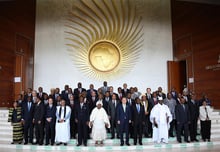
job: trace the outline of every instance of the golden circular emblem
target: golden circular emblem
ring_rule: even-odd
[[[114,43],[106,41],[99,41],[91,46],[89,50],[89,62],[92,67],[98,71],[103,72],[108,72],[113,70],[119,65],[120,61],[120,52],[118,48]]]

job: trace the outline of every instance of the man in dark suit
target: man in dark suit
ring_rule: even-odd
[[[192,94],[190,99],[188,103],[190,114],[190,123],[189,127],[190,133],[190,139],[191,141],[195,141],[198,142],[197,138],[196,140],[197,130],[197,124],[199,116],[199,108],[198,103],[199,103],[196,99],[196,95],[194,94]]]
[[[45,122],[46,136],[46,145],[49,145],[49,140],[51,141],[51,145],[54,145],[55,139],[55,131],[56,115],[56,107],[53,102],[54,102],[52,97],[51,96],[48,100],[48,105],[46,106],[45,113],[45,120],[46,118]]]
[[[33,143],[33,124],[32,120],[33,122],[34,108],[34,103],[32,102],[32,98],[31,96],[27,96],[27,102],[26,100],[22,106],[22,122],[24,126],[24,137],[25,141],[24,143],[25,145],[28,144],[28,136],[29,138],[29,143]]]
[[[44,96],[46,93],[42,91],[44,90],[42,89],[44,88],[40,87],[39,86],[37,95],[43,102]]]
[[[177,140],[180,144],[182,142],[181,139],[182,128],[183,130],[184,128],[184,141],[188,143],[189,142],[188,137],[189,130],[190,118],[190,114],[189,109],[187,104],[185,104],[185,100],[184,97],[181,97],[180,102],[180,104],[177,104],[175,110],[176,119],[177,123]]]
[[[85,92],[87,92],[87,94],[86,98],[91,98],[92,96],[92,95],[93,90],[96,94],[97,96],[97,91],[98,90],[94,89],[94,85],[92,84],[90,84],[89,89]]]
[[[138,144],[137,143],[137,135],[139,138],[139,144],[142,145],[142,138],[143,126],[145,119],[145,112],[144,107],[141,103],[140,105],[140,101],[139,97],[136,97],[135,100],[135,104],[132,105],[132,122],[134,130],[134,145]]]
[[[77,126],[75,120],[75,115],[76,105],[78,105],[78,102],[75,100],[73,95],[71,95],[70,98],[70,105],[69,105],[71,109],[70,125],[70,132],[71,138],[75,138],[76,136],[77,130]]]
[[[39,96],[37,96],[36,103],[34,111],[33,121],[35,129],[36,142],[35,144],[43,145],[41,144],[43,144],[44,134],[44,128],[45,108],[44,104],[41,100]]]
[[[122,95],[123,97],[127,97],[127,94],[131,91],[127,88],[127,84],[125,83],[123,84]]]
[[[83,83],[79,82],[78,81],[77,88],[75,88],[73,94],[74,94],[74,98],[77,102],[79,99],[79,95],[83,92],[85,91],[86,93],[86,89],[84,88],[82,88],[82,84]]]
[[[108,104],[106,100],[104,100],[104,98],[103,94],[99,94],[98,97],[97,103],[98,101],[102,102],[103,106],[102,107],[106,110],[104,111],[108,112]]]
[[[66,102],[68,99],[68,95],[69,85],[65,85],[64,87],[64,91],[63,89],[61,93],[61,98],[65,100]]]
[[[87,146],[88,129],[89,117],[89,109],[86,103],[84,103],[84,99],[81,95],[79,98],[79,103],[76,107],[75,114],[75,120],[77,124],[78,134],[78,142],[77,146],[83,145],[82,144],[82,142],[83,140],[84,146]]]
[[[172,98],[176,100],[176,102],[178,102],[178,98],[177,100],[178,96],[178,93],[177,93],[175,88],[173,87],[170,92],[172,96]]]
[[[119,101],[118,102],[116,94],[113,94],[112,97],[113,98],[109,101],[108,106],[108,113],[107,111],[110,120],[111,126],[111,139],[114,139],[115,137],[115,129],[117,133],[118,138],[119,137],[117,124],[116,121],[116,111]]]
[[[116,117],[118,125],[119,125],[120,139],[121,144],[119,145],[123,146],[124,144],[123,134],[125,131],[126,135],[126,144],[127,146],[131,145],[129,143],[129,123],[131,123],[131,110],[128,104],[127,105],[127,101],[126,97],[123,97],[122,99],[122,103],[118,105],[117,111],[116,113]]]
[[[132,107],[135,103],[135,101],[131,98],[131,94],[129,91],[127,94],[127,106],[128,104],[130,108],[132,111]],[[133,133],[134,135],[133,130],[134,132],[133,126],[130,122],[129,127],[129,132],[130,138],[133,138]]]
[[[89,110],[89,114],[91,114],[91,112],[96,106],[96,102],[98,101],[98,97],[95,91],[92,91],[91,95],[92,96],[87,98],[88,104],[87,102]]]
[[[142,95],[141,99],[141,103],[144,107],[145,113],[145,118],[144,122],[145,120],[143,127],[144,127],[143,132],[145,136],[145,137],[150,138],[148,137],[152,137],[152,131],[153,133],[152,127],[152,123],[150,121],[150,115],[152,108],[152,106],[151,101],[150,103],[148,99],[147,101],[147,97],[146,95]]]
[[[164,99],[166,98],[166,94],[162,92],[162,87],[158,87],[157,94],[158,96],[162,96],[163,100]]]

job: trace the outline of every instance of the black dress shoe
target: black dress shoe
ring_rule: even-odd
[[[139,145],[143,145],[143,143],[141,142],[139,142]]]
[[[208,142],[210,142],[210,139],[208,139]]]
[[[28,143],[29,142],[24,142],[24,145],[27,145]]]
[[[121,143],[120,146],[123,146],[124,144],[125,143]]]
[[[67,143],[64,143],[64,146],[67,146]]]
[[[186,143],[190,143],[190,141],[189,140],[185,140]]]
[[[111,137],[111,139],[114,139],[116,137]]]
[[[81,146],[81,144],[77,144],[77,146]]]
[[[137,145],[137,143],[134,143],[134,145]]]
[[[51,146],[55,145],[53,144],[55,143],[51,143]]]
[[[128,143],[125,144],[128,146],[130,146],[130,144]]]
[[[50,144],[48,143],[44,144],[47,146]]]
[[[176,140],[179,142],[177,143],[182,143],[182,141],[180,140]]]
[[[87,146],[87,143],[84,143],[84,146]]]
[[[193,141],[200,142],[198,141],[200,140],[196,139]]]
[[[56,144],[57,146],[63,144],[60,142]]]
[[[14,142],[11,142],[11,144],[14,144]]]

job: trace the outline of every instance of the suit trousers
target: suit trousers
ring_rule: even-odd
[[[25,121],[24,128],[24,135],[25,143],[28,143],[28,139],[29,137],[29,142],[32,143],[33,141],[33,124],[34,123],[30,122]]]
[[[54,144],[55,140],[55,122],[47,122],[47,120],[45,124],[46,134],[46,144],[49,144],[49,139],[51,142],[51,144]]]
[[[193,120],[191,120],[191,122],[189,126],[190,130],[190,140],[192,141],[196,140],[197,130],[197,119]]]
[[[137,138],[139,138],[139,143],[142,143],[142,139],[143,127],[142,122],[137,123],[139,122],[136,122],[136,123],[133,128],[134,128],[134,144],[138,143],[137,142]]]
[[[181,135],[183,129],[184,131],[184,141],[188,141],[188,138],[189,126],[187,122],[185,123],[181,123],[177,124],[177,140],[180,141],[181,141]]]
[[[88,127],[86,123],[87,122],[82,121],[78,121],[77,125],[78,133],[78,144],[80,144],[81,146],[83,140],[84,145],[85,144],[87,144],[88,132]]]
[[[129,123],[126,121],[123,122],[122,123],[121,121],[119,130],[120,134],[120,138],[121,144],[125,144],[124,143],[123,133],[125,132],[126,136],[126,143],[129,143]]]
[[[35,125],[35,129],[36,143],[41,144],[43,144],[44,134],[44,126],[41,122],[40,124],[36,123]]]
[[[211,120],[208,120],[204,121],[200,121],[201,127],[201,135],[203,140],[207,140],[206,139],[210,140],[211,130]]]

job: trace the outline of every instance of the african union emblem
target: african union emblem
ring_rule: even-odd
[[[138,60],[143,43],[143,29],[141,12],[140,12],[142,4],[138,3],[140,1],[128,0],[76,0],[73,4],[73,8],[68,14],[66,27],[68,27],[66,31],[67,35],[66,39],[68,40],[67,46],[69,46],[69,52],[73,59],[75,65],[83,72],[88,76],[94,77],[100,79],[109,79],[120,75],[126,73],[130,71]]]

